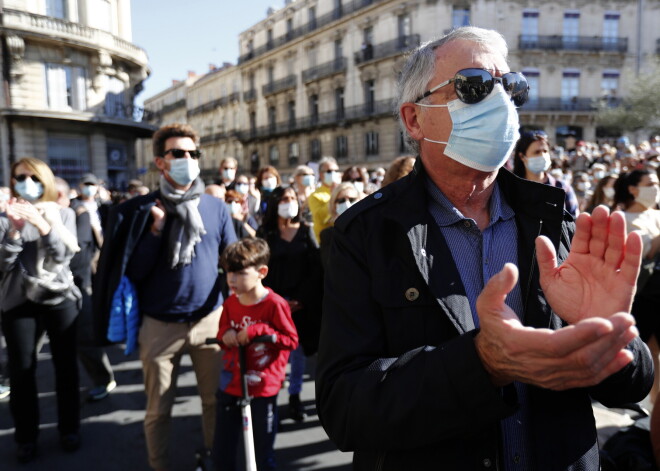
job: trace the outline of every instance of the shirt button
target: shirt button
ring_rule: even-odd
[[[464,227],[469,228],[471,227],[471,225],[470,221],[466,220],[464,220],[463,225],[464,223]]]
[[[426,251],[423,247],[420,251],[420,254],[424,257],[426,257]]]
[[[492,464],[491,460],[487,458],[483,460],[483,466],[487,468],[490,468]]]
[[[517,453],[513,458],[513,462],[516,464],[520,463],[520,457]]]

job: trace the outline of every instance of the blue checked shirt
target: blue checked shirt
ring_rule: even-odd
[[[490,202],[490,221],[488,227],[482,232],[473,219],[466,218],[445,196],[429,177],[426,184],[429,197],[428,210],[439,228],[452,254],[468,299],[475,326],[479,326],[476,305],[477,298],[489,279],[500,271],[507,262],[518,264],[517,228],[513,209],[506,203],[496,182]],[[501,421],[505,468],[509,470],[533,470],[532,449],[529,442],[529,429],[526,385],[515,382],[520,407],[516,413]],[[506,303],[521,319],[523,311],[523,298],[518,282],[506,299]]]

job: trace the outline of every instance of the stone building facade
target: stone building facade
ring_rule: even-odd
[[[134,97],[141,89],[141,84],[150,72],[145,51],[131,43],[131,23],[130,0],[4,0],[0,17],[0,38],[2,50],[4,94],[0,95],[0,182],[8,185],[10,164],[24,156],[37,157],[47,162],[55,173],[75,184],[84,172],[93,172],[113,187],[121,187],[138,172],[135,163],[135,143],[137,138],[150,136],[155,128],[144,119],[143,111],[133,106]]]
[[[655,26],[660,23],[660,1],[581,1],[465,0],[449,2],[442,0],[288,0],[282,8],[268,11],[267,17],[239,35],[240,56],[237,65],[212,73],[189,88],[187,120],[197,125],[211,166],[227,155],[238,157],[242,169],[254,171],[261,165],[272,164],[287,175],[298,164],[317,160],[326,154],[336,157],[343,166],[358,164],[372,167],[388,164],[391,160],[408,152],[393,116],[396,79],[406,51],[455,27],[469,24],[500,30],[510,47],[510,67],[526,74],[531,84],[530,101],[519,110],[523,127],[546,130],[553,142],[561,145],[568,135],[593,141],[608,134],[595,125],[596,103],[615,105],[627,94],[636,74],[652,69],[657,60],[660,34]],[[227,83],[235,84],[240,76],[240,95],[221,101],[230,94]]]

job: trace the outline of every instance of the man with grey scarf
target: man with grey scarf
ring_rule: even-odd
[[[204,185],[199,177],[199,161],[201,154],[196,145],[199,137],[189,125],[173,124],[159,129],[153,136],[154,161],[161,174],[159,191],[135,198],[117,208],[126,220],[142,221],[144,228],[131,253],[125,274],[136,286],[142,323],[139,334],[140,356],[143,367],[147,404],[144,426],[150,465],[157,470],[169,469],[169,439],[171,410],[175,397],[176,382],[181,356],[190,353],[202,403],[202,418],[205,447],[210,448],[213,440],[215,412],[215,396],[220,368],[220,351],[216,345],[205,345],[205,338],[216,336],[223,298],[217,264],[219,257],[225,247],[237,239],[225,203],[204,193]]]

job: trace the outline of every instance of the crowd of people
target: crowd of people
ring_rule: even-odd
[[[505,469],[594,469],[595,434],[589,396],[609,405],[641,400],[652,386],[652,362],[659,366],[657,307],[660,293],[657,257],[660,250],[659,171],[660,135],[632,146],[627,138],[600,144],[568,139],[560,148],[541,130],[520,130],[515,108],[525,102],[528,85],[522,73],[506,72],[506,44],[496,32],[466,27],[414,51],[403,70],[399,85],[399,117],[414,155],[398,157],[387,169],[350,166],[342,170],[332,156],[300,166],[284,178],[274,166],[264,166],[254,175],[242,172],[235,157],[222,159],[216,181],[201,181],[197,132],[185,124],[166,125],[153,135],[154,162],[161,175],[157,189],[132,180],[127,193],[112,195],[94,174],[85,174],[73,189],[38,159],[22,158],[11,165],[11,188],[0,189],[0,307],[7,357],[0,357],[0,373],[6,376],[0,395],[9,395],[19,462],[36,458],[39,427],[36,356],[46,333],[55,366],[61,448],[72,453],[81,446],[78,359],[94,384],[87,399],[103,400],[117,385],[103,345],[120,341],[140,351],[146,399],[144,427],[149,465],[156,470],[169,470],[171,414],[181,356],[190,354],[201,400],[204,448],[219,469],[237,469],[241,460],[239,347],[245,347],[258,470],[273,470],[278,392],[287,383],[289,418],[302,423],[307,415],[300,398],[307,357],[318,354],[317,402],[322,425],[341,450],[355,450],[354,469],[424,469],[442,462],[452,469],[475,469],[505,462]],[[501,127],[458,127],[479,114]],[[567,422],[574,424],[569,444],[561,431]],[[275,335],[273,343],[252,343],[263,334]],[[471,75],[480,79],[478,87],[462,81]],[[540,446],[547,434],[553,444]]]

